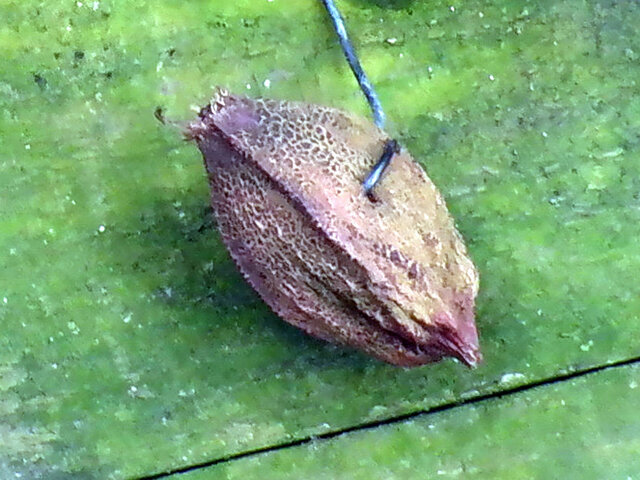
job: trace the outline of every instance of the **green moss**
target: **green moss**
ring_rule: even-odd
[[[442,412],[418,417],[412,420],[347,434],[330,440],[317,440],[304,445],[260,454],[198,470],[179,478],[187,480],[262,478],[266,480],[310,478],[319,479],[346,478],[355,479],[418,479],[427,478],[504,479],[563,478],[599,479],[606,478],[633,478],[638,474],[637,452],[640,447],[639,422],[635,412],[640,398],[640,372],[637,366],[618,368],[580,379],[537,388],[500,399],[492,399]]]
[[[240,278],[209,221],[207,183],[196,147],[182,140],[179,128],[158,123],[153,112],[161,106],[169,120],[182,125],[193,117],[192,106],[206,103],[214,85],[225,85],[235,92],[330,104],[368,115],[368,110],[344,62],[320,2],[307,0],[218,2],[113,2],[4,2],[0,7],[0,268],[0,426],[0,476],[128,477],[185,466],[256,448],[503,389],[500,378],[510,372],[518,384],[637,355],[638,316],[639,158],[640,98],[637,85],[640,11],[636,3],[598,4],[548,1],[450,4],[442,2],[340,1],[364,64],[378,88],[390,119],[390,130],[421,161],[445,195],[482,275],[477,321],[487,363],[471,372],[450,361],[407,372],[307,337],[276,318]]]

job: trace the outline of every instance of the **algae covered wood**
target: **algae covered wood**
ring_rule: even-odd
[[[639,2],[610,2],[575,8],[574,1],[486,2],[471,0],[451,11],[447,2],[394,2],[402,8],[384,8],[381,1],[340,1],[361,55],[390,115],[389,131],[423,165],[444,196],[482,277],[477,307],[484,362],[471,372],[447,360],[423,368],[401,369],[306,336],[273,315],[241,277],[216,233],[203,224],[209,208],[209,192],[198,149],[152,117],[159,105],[174,119],[191,119],[190,104],[206,102],[214,82],[238,92],[338,106],[365,116],[368,112],[328,25],[317,20],[327,16],[317,0],[209,2],[73,2],[53,0],[34,7],[34,2],[0,2],[0,326],[0,478],[47,479],[136,478],[195,465],[451,403],[637,355],[640,332],[640,254],[637,241],[640,236],[640,180]],[[476,445],[484,433],[464,425],[450,434],[452,445]],[[406,448],[425,458],[430,452],[420,444],[405,442]],[[508,445],[520,431],[516,425],[503,431]],[[609,398],[620,395],[612,383]]]
[[[362,187],[362,181],[384,151],[388,137],[372,123],[335,109],[315,105],[233,96],[220,88],[189,129],[203,154],[210,184],[212,204],[223,240],[246,279],[280,317],[317,337],[354,346],[395,365],[416,366],[452,356],[472,366],[481,358],[474,319],[474,303],[478,288],[478,276],[439,192],[418,164],[405,152],[398,153],[372,199]]]
[[[640,418],[637,414],[637,406],[640,401],[640,366],[636,363],[502,397],[491,399],[441,412],[423,415],[410,420],[346,434],[333,439],[312,441],[306,444],[225,462],[210,468],[204,468],[183,476],[169,476],[168,480],[198,480],[259,478],[263,480],[312,479],[389,480],[455,479],[482,480],[579,479],[583,480],[636,479],[640,476]]]

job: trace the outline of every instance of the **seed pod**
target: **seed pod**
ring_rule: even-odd
[[[383,152],[389,136],[368,121],[335,109],[315,105],[236,96],[219,89],[188,131],[201,149],[209,179],[212,205],[223,240],[243,275],[273,310],[286,321],[319,338],[354,346],[384,361],[401,366],[417,366],[452,356],[473,367],[481,358],[474,319],[474,306],[479,277],[438,191],[419,165],[405,152],[397,153],[373,195],[367,195],[361,183]]]

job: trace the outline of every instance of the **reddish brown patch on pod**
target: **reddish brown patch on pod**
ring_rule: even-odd
[[[211,200],[222,238],[242,273],[270,307],[286,321],[315,336],[353,346],[385,361],[400,366],[417,366],[451,356],[473,366],[481,359],[474,319],[474,303],[478,288],[478,276],[439,192],[421,168],[405,151],[395,156],[381,183],[375,188],[376,202],[370,200],[363,191],[362,182],[381,154],[388,137],[372,123],[341,111],[316,105],[240,97],[218,90],[211,104],[202,109],[198,120],[190,125],[190,132],[203,154],[211,188]]]

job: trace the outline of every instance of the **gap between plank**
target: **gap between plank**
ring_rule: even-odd
[[[352,433],[370,430],[379,427],[403,422],[410,419],[415,419],[419,417],[441,412],[468,405],[474,405],[491,400],[570,380],[613,369],[640,363],[640,356],[629,359],[593,367],[568,373],[503,390],[480,395],[400,415],[386,419],[368,422],[337,430],[316,435],[308,436],[282,443],[258,448],[221,457],[216,459],[147,476],[138,477],[134,480],[154,480],[167,478],[173,475],[183,474],[205,468],[267,453],[304,445],[321,440],[327,440]]]

